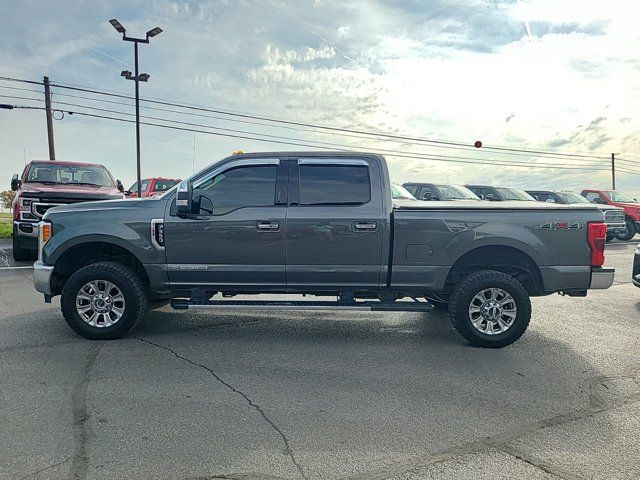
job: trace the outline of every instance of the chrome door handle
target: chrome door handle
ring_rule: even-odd
[[[355,230],[362,231],[375,231],[377,228],[377,223],[375,222],[354,222],[353,227]]]
[[[275,231],[279,230],[279,223],[277,222],[258,222],[257,225],[257,229],[261,231]]]

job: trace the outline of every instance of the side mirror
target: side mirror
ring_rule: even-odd
[[[495,198],[494,194],[490,193],[489,193],[484,196],[484,199],[490,201],[494,201],[495,199]]]
[[[429,201],[433,200],[432,196],[430,192],[426,192],[422,194],[422,198],[421,199],[425,201]]]
[[[21,182],[18,176],[18,174],[14,174],[11,180],[11,190],[16,191],[19,189]]]
[[[552,198],[548,198],[544,201],[547,203],[556,203],[554,199]]]
[[[176,209],[179,216],[186,216],[192,213],[192,184],[186,180],[180,182],[177,190],[176,199]]]
[[[116,181],[116,186],[118,190],[122,193],[125,193],[124,187],[122,183],[118,178]]]
[[[604,200],[603,200],[599,197],[597,197],[592,200],[592,203],[599,204],[605,204]]]

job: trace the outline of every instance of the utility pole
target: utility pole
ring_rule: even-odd
[[[52,114],[51,103],[50,82],[48,77],[44,75],[43,79],[45,99],[45,107],[47,127],[48,142],[49,154],[49,159],[54,162],[56,158],[55,155],[54,137],[53,128],[53,118]]]
[[[615,176],[615,153],[612,153],[611,156],[611,164],[612,184],[612,189],[614,190],[616,189]]]
[[[121,72],[121,76],[127,79],[135,81],[135,99],[136,133],[136,147],[137,189],[139,195],[141,187],[141,163],[140,140],[140,125],[139,102],[139,82],[147,82],[150,77],[147,73],[139,74],[138,51],[138,43],[144,43],[148,44],[150,39],[163,31],[160,27],[155,27],[147,32],[145,38],[140,38],[130,37],[126,35],[126,30],[117,19],[112,19],[108,22],[115,28],[117,32],[121,34],[124,41],[134,42],[134,49],[135,73],[133,74],[127,70]]]

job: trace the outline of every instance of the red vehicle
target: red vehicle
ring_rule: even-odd
[[[48,209],[53,207],[72,203],[112,199],[120,199],[124,197],[122,183],[114,178],[104,166],[98,164],[56,161],[31,161],[24,169],[21,176],[15,174],[11,181],[11,189],[17,192],[13,205],[13,255],[15,260],[24,260],[35,259],[37,253],[38,237],[38,224]]]
[[[155,178],[141,179],[141,194],[138,193],[136,181],[125,194],[130,198],[142,198],[155,196],[163,193],[181,181],[181,179],[171,179],[159,177]]]
[[[637,200],[622,192],[614,190],[585,189],[581,193],[586,199],[593,203],[610,205],[623,208],[625,213],[625,220],[626,228],[615,235],[616,238],[626,241],[632,239],[636,233],[640,232],[640,204]]]

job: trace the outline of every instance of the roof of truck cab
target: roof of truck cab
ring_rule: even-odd
[[[259,158],[288,157],[303,157],[324,158],[347,157],[367,157],[384,158],[382,155],[374,153],[366,152],[351,151],[347,152],[343,151],[272,151],[270,152],[244,152],[240,154],[236,154],[226,157],[226,159]]]
[[[48,160],[34,160],[30,162],[29,161],[28,165],[37,164],[35,163],[42,164],[58,165],[71,166],[97,166],[105,168],[104,165],[98,163],[80,162],[70,161]]]

